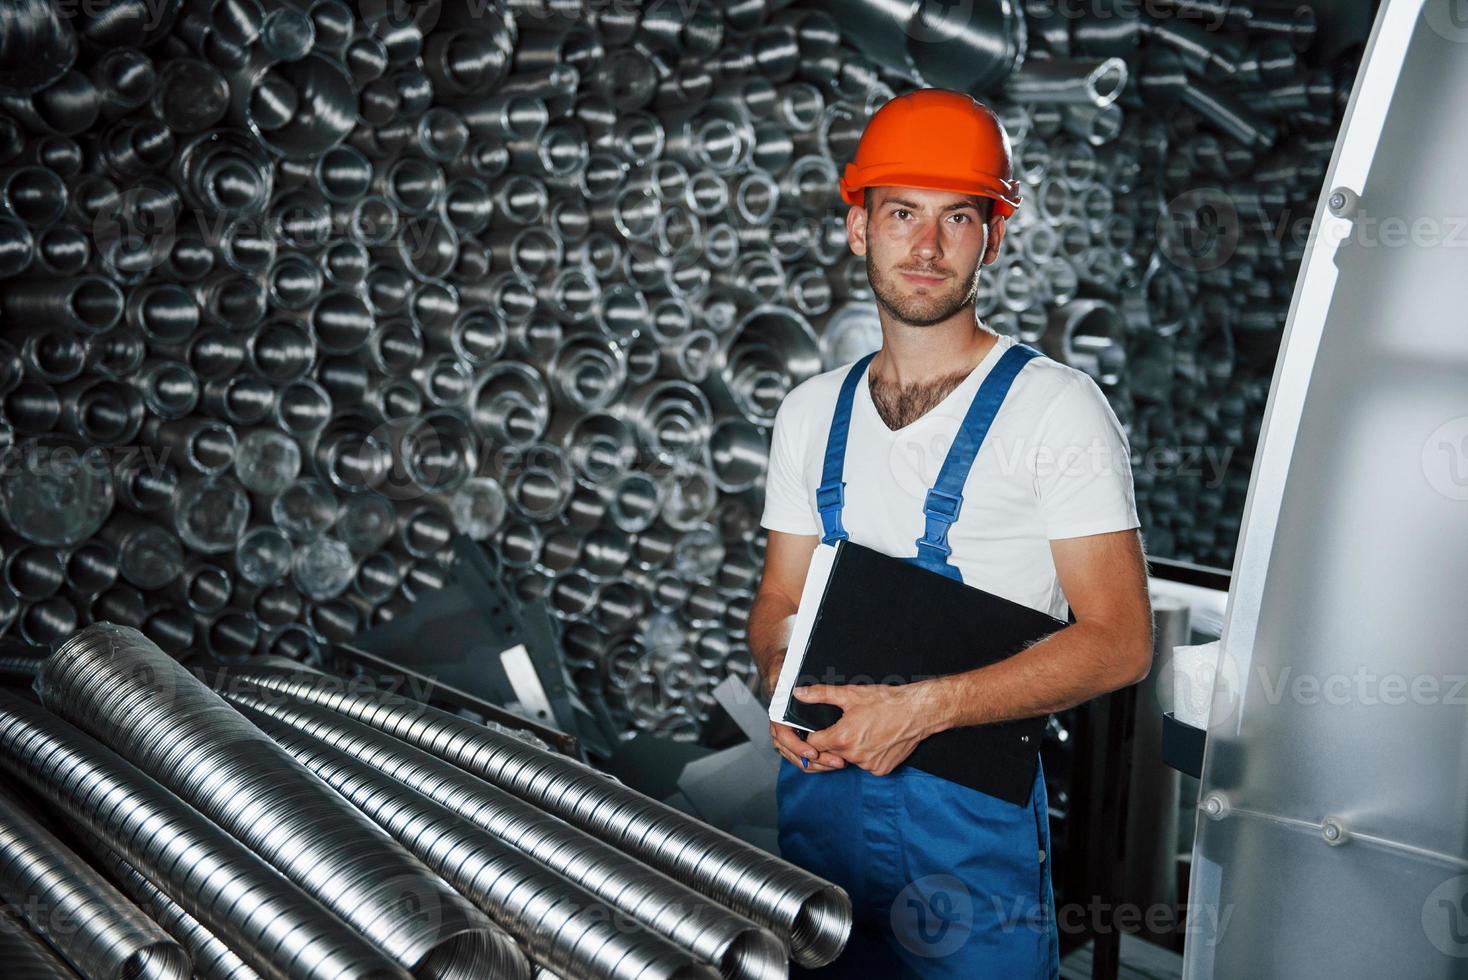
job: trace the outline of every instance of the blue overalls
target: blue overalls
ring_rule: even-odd
[[[1050,878],[1048,812],[1043,772],[1038,764],[1028,806],[1018,806],[904,764],[881,778],[853,765],[827,772],[805,773],[782,757],[778,779],[779,843],[784,858],[845,888],[853,901],[854,927],[850,941],[838,961],[817,972],[793,968],[792,977],[849,978],[929,978],[1026,980],[1059,976],[1058,934]],[[1039,352],[1020,343],[1008,348],[978,389],[924,504],[925,528],[909,561],[962,582],[959,568],[949,564],[948,532],[957,517],[967,476],[988,430],[1016,375]],[[827,545],[849,537],[842,524],[844,458],[855,389],[875,352],[856,361],[843,381],[828,437],[822,479],[816,497]]]

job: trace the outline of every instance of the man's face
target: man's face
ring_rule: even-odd
[[[943,322],[974,301],[981,259],[994,260],[1003,231],[1003,219],[986,221],[992,202],[979,196],[911,188],[877,187],[867,193],[868,208],[853,208],[848,217],[848,235],[854,252],[866,256],[868,276],[878,303],[892,316],[910,326],[928,326]]]

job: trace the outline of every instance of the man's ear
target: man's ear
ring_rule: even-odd
[[[868,213],[863,206],[851,206],[846,215],[846,224],[849,245],[854,255],[861,256],[867,255],[867,244],[866,240]]]
[[[986,265],[994,263],[997,259],[1006,229],[1006,216],[994,216],[988,223],[986,247],[981,262]]]

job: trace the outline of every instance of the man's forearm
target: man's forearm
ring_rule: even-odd
[[[748,624],[748,642],[752,658],[766,687],[765,694],[769,694],[774,685],[775,674],[783,660],[789,641],[796,609],[792,604],[776,595],[758,593],[751,607]]]
[[[957,674],[918,682],[930,711],[932,731],[1037,716],[1059,711],[1132,683],[1145,676],[1151,658],[1150,637],[1138,637],[1135,630],[1123,630],[1092,622],[1073,624],[999,663]]]

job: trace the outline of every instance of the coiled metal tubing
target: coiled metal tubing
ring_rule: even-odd
[[[503,840],[705,962],[712,963],[729,979],[785,976],[785,949],[779,939],[743,916],[534,805],[423,750],[317,704],[262,687],[231,673],[215,678],[229,700],[264,713],[353,758]]]
[[[517,740],[425,704],[386,692],[351,689],[329,678],[241,668],[229,674],[268,689],[323,705],[417,746],[553,813],[771,929],[785,942],[793,958],[803,966],[820,966],[833,960],[844,946],[851,927],[851,900],[841,888],[631,789],[570,758],[527,747]]]
[[[473,906],[136,629],[94,623],[64,643],[43,667],[37,686],[47,707],[85,727],[163,782],[378,945],[393,961],[421,978],[528,977],[529,966],[513,941]]]
[[[12,694],[0,690],[0,767],[58,810],[97,835],[230,946],[261,975],[279,980],[347,978],[408,980],[409,974],[253,853],[137,767],[59,717]]]
[[[0,958],[12,975],[30,980],[76,980],[77,976],[51,949],[43,940],[29,930],[24,923],[7,910],[0,909]]]
[[[567,978],[636,978],[640,980],[695,980],[718,977],[718,973],[666,939],[640,926],[615,925],[616,909],[522,851],[439,804],[395,781],[383,772],[266,713],[244,707],[248,718],[453,884],[512,934],[539,964]]]
[[[28,920],[29,924],[89,980],[188,980],[192,972],[190,957],[182,947],[18,803],[0,791],[0,895]]]
[[[93,856],[148,915],[187,950],[192,960],[194,975],[202,980],[260,980],[260,975],[222,941],[119,854],[93,835],[87,834],[86,841]]]

